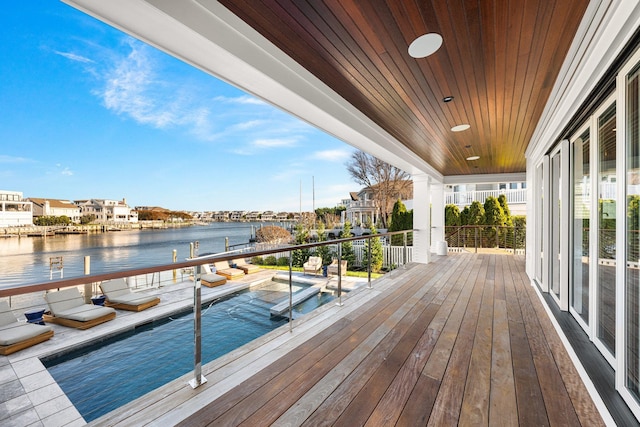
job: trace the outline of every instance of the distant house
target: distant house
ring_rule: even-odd
[[[345,210],[341,215],[341,222],[349,221],[353,225],[365,225],[370,220],[377,225],[381,211],[379,203],[375,196],[375,187],[366,187],[357,192],[350,192],[350,198]],[[390,213],[393,208],[393,204],[399,199],[404,202],[408,209],[411,209],[413,194],[413,189],[411,184],[407,189],[397,190],[388,198],[387,203],[386,211]]]
[[[33,225],[33,207],[32,202],[23,199],[23,192],[0,190],[0,227],[5,227],[29,225]]]
[[[274,221],[276,218],[276,214],[272,211],[265,211],[261,214],[260,219],[263,221]]]
[[[94,215],[97,223],[108,223],[112,222],[119,223],[138,223],[138,215],[137,211],[130,208],[127,204],[125,199],[119,201],[104,199],[92,199],[88,200],[78,200],[74,202],[79,206],[81,212],[81,216],[88,215]]]
[[[276,219],[278,221],[284,221],[288,220],[289,216],[289,213],[287,212],[279,212],[278,214],[277,212]]]
[[[246,214],[246,220],[251,221],[259,221],[261,213],[262,212],[256,211],[252,211]]]
[[[233,221],[242,221],[244,218],[247,212],[245,211],[233,211],[231,214],[230,219]]]
[[[74,223],[79,223],[81,216],[81,208],[69,200],[65,200],[45,198],[39,198],[31,197],[27,199],[33,203],[33,214],[34,218],[50,216],[57,216],[55,217],[66,216]]]
[[[228,221],[231,217],[231,212],[227,211],[219,211],[214,213],[213,214],[212,219],[215,221],[224,222]]]

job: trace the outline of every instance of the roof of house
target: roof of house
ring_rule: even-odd
[[[38,206],[44,206],[45,202],[49,202],[49,206],[52,208],[62,208],[69,209],[80,208],[70,201],[66,200],[53,199],[45,198],[31,198],[31,197],[27,199]]]

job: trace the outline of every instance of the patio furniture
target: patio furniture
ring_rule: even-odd
[[[85,304],[84,299],[77,288],[73,287],[54,292],[49,292],[45,293],[44,298],[50,309],[50,313],[45,313],[43,317],[46,322],[58,324],[84,330],[113,319],[115,318],[116,314],[115,310],[110,307],[104,307],[91,304]]]
[[[126,281],[122,278],[102,282],[99,286],[106,298],[104,306],[131,311],[141,311],[159,304],[160,299],[154,295],[145,295],[138,293],[132,293]]]
[[[212,288],[218,286],[225,284],[227,280],[226,277],[213,273],[209,264],[204,264],[201,266],[203,273],[201,276],[201,282],[204,286]]]
[[[338,260],[334,259],[327,269],[328,275],[338,275]],[[341,260],[340,263],[340,272],[342,276],[346,275],[347,270],[348,262],[347,260]]]
[[[240,259],[236,259],[232,260],[231,264],[236,268],[243,270],[245,274],[255,273],[256,272],[260,270],[259,266],[247,263],[245,259],[243,258],[238,258]]]
[[[317,275],[318,271],[320,271],[322,267],[322,258],[317,256],[312,256],[308,258],[308,260],[303,265],[303,274],[306,274],[307,272],[311,272],[316,275]]]
[[[227,261],[220,261],[214,262],[214,266],[216,269],[216,274],[221,275],[228,279],[233,279],[244,276],[245,272],[241,269],[235,268],[230,267]]]
[[[30,323],[22,323],[17,320],[6,301],[0,301],[0,355],[8,355],[49,339],[55,334],[49,325],[42,326]]]

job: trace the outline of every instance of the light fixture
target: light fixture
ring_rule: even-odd
[[[447,103],[452,101],[455,98],[452,96],[447,96],[443,98],[443,102]]]
[[[442,38],[439,34],[435,33],[429,33],[418,37],[411,43],[408,49],[408,54],[414,58],[423,58],[428,56],[432,54],[438,50],[442,44]]]
[[[470,125],[468,124],[459,124],[461,125],[457,125],[451,128],[451,131],[456,132],[460,132],[466,130],[470,128]]]
[[[469,149],[469,148],[473,147],[470,145],[466,145],[465,148]]]
[[[472,161],[480,159],[480,156],[475,155],[473,156],[467,157],[466,160],[468,161]]]

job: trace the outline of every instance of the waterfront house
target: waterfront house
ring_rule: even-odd
[[[23,199],[23,192],[14,191],[0,190],[0,227],[7,227],[33,225],[33,205],[30,201]]]
[[[34,218],[45,216],[66,216],[74,223],[79,223],[81,216],[81,208],[69,200],[65,200],[42,198],[29,197],[27,200],[33,202],[33,214]]]
[[[469,205],[475,200],[483,204],[489,196],[497,197],[504,194],[508,204],[512,215],[526,215],[526,208],[527,196],[526,181],[516,182],[489,182],[485,183],[476,181],[470,184],[463,183],[457,184],[449,184],[445,186],[445,204],[454,204],[458,206],[460,210]]]
[[[137,211],[130,208],[127,204],[125,199],[120,201],[116,200],[102,199],[90,199],[88,200],[77,200],[73,202],[80,208],[81,216],[88,215],[94,215],[96,223],[138,223],[138,218]]]
[[[487,310],[508,311],[513,297],[522,302],[522,317],[508,317],[501,326],[483,323],[455,340],[472,358],[463,371],[447,368],[448,353],[436,363],[442,368],[442,376],[420,375],[416,392],[456,391],[460,399],[447,406],[451,393],[439,394],[432,407],[416,402],[408,410],[434,409],[422,418],[408,416],[406,423],[434,415],[434,425],[457,425],[459,413],[477,414],[482,420],[465,419],[461,424],[488,425],[489,416],[500,417],[515,413],[508,407],[487,407],[496,384],[491,382],[491,395],[464,381],[483,373],[474,369],[473,343],[483,339],[486,329],[504,351],[529,358],[514,357],[513,374],[531,379],[517,384],[540,394],[519,392],[517,418],[506,425],[555,424],[550,420],[557,414],[582,417],[581,404],[571,408],[556,406],[556,395],[541,397],[552,383],[566,391],[583,382],[604,421],[634,426],[640,418],[640,299],[638,217],[640,162],[640,3],[635,0],[542,0],[519,3],[494,0],[427,2],[411,0],[383,0],[373,5],[368,2],[316,2],[296,0],[242,2],[236,1],[66,0],[71,5],[268,102],[346,142],[410,173],[414,184],[413,262],[429,265],[444,236],[445,185],[482,182],[526,182],[527,200],[526,272],[513,260],[503,266],[499,277],[514,293],[480,294],[473,302],[490,300]],[[530,356],[536,349],[547,356],[561,348],[568,352],[558,363],[544,363]],[[352,407],[364,414],[374,390],[371,386]],[[206,422],[209,406],[203,397],[190,412]],[[460,317],[471,311],[470,325],[487,318],[464,306],[455,306]],[[472,277],[469,265],[453,267],[461,278]],[[186,403],[172,413],[174,422],[188,411]],[[378,409],[382,417],[401,405],[389,404]],[[520,414],[543,417],[542,422],[529,421]],[[546,343],[552,329],[562,338]],[[318,411],[317,417],[330,416],[332,411]],[[586,417],[583,425],[601,424]],[[275,404],[289,397],[280,393]],[[527,288],[514,285],[526,279]],[[541,300],[545,308],[532,308]],[[384,363],[385,375],[392,364]],[[310,399],[291,409],[304,407]],[[122,417],[139,413],[133,409]]]
[[[244,211],[240,210],[241,211],[233,211],[230,216],[230,219],[233,221],[241,221],[246,218],[245,217],[247,213],[248,212]]]

